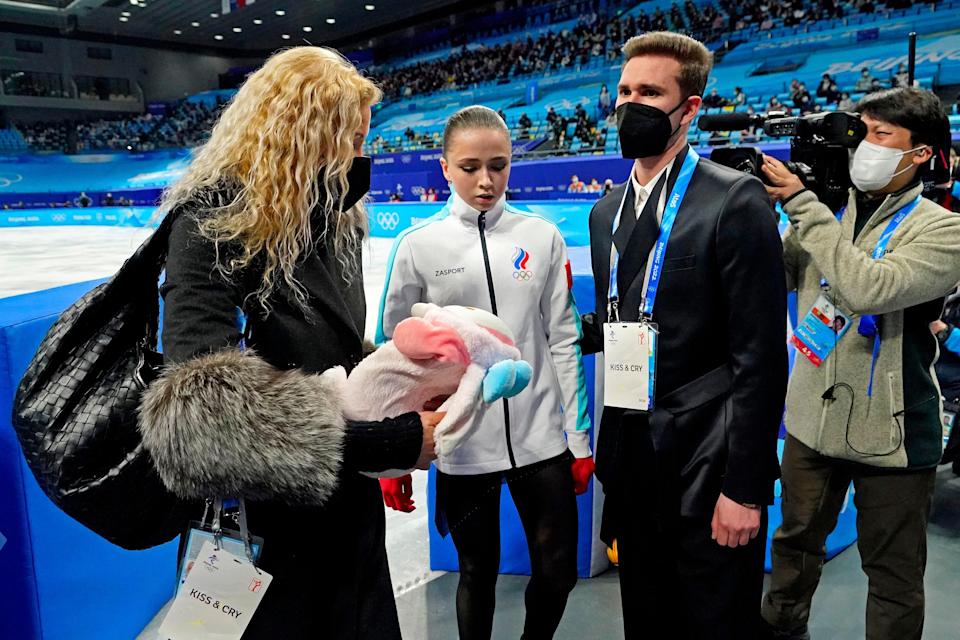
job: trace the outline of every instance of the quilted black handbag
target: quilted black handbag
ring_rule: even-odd
[[[179,500],[165,489],[141,441],[137,424],[137,409],[142,392],[158,375],[162,357],[156,352],[159,308],[158,280],[165,262],[169,236],[174,217],[171,213],[107,283],[100,284],[63,312],[45,336],[21,381],[14,401],[13,424],[28,464],[42,489],[64,512],[106,539],[126,549],[143,549],[172,540],[185,527],[193,504]]]

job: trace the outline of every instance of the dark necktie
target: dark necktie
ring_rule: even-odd
[[[628,289],[646,265],[649,254],[659,236],[660,225],[657,216],[657,211],[660,197],[669,176],[666,171],[658,181],[645,203],[639,219],[631,210],[626,217],[635,219],[628,233],[622,232],[622,242],[617,244],[617,250],[621,253],[618,274],[618,286],[620,293],[622,309],[624,303],[633,304],[635,296],[630,296]],[[621,223],[618,227],[617,232],[624,226],[624,216],[621,216]],[[616,231],[613,240],[617,242]]]
[[[659,222],[657,216],[657,210],[661,194],[669,172],[664,172],[661,176],[645,203],[641,214],[638,219],[634,208],[625,207],[618,226],[613,235],[613,241],[622,258],[630,239],[638,222],[643,226],[642,230],[646,236],[652,234],[655,239],[659,234]]]

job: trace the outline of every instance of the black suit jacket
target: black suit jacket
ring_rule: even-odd
[[[711,514],[720,492],[740,503],[771,504],[775,479],[780,475],[775,446],[781,421],[787,381],[786,328],[786,296],[782,249],[775,216],[760,180],[702,158],[692,177],[669,240],[653,318],[660,328],[657,384],[654,416],[605,407],[597,447],[597,473],[608,495],[648,489],[656,481],[658,490],[678,499],[683,516]],[[595,204],[590,216],[591,253],[597,299],[597,318],[585,318],[584,352],[602,350],[601,327],[606,318],[613,220],[629,180]],[[621,320],[637,320],[650,241],[638,240],[639,222],[620,261]],[[666,189],[672,189],[686,149],[674,164]],[[670,452],[662,451],[667,440]]]

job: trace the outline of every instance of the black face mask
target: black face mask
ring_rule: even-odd
[[[344,199],[342,211],[347,211],[355,205],[369,192],[371,183],[371,173],[372,159],[367,156],[359,156],[354,158],[353,162],[346,175],[348,185],[348,189]]]
[[[666,149],[670,139],[680,128],[673,129],[669,116],[686,103],[686,98],[668,113],[650,105],[628,102],[621,104],[616,110],[619,137],[622,155],[626,159],[635,159],[661,155]]]
[[[341,212],[349,211],[355,205],[369,192],[371,181],[371,169],[372,161],[370,157],[364,156],[359,156],[354,158],[351,166],[346,173],[346,177],[348,185]],[[322,210],[325,197],[324,171],[319,174],[320,201]]]

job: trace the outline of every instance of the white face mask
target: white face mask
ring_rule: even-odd
[[[924,148],[924,145],[905,151],[868,142],[862,141],[850,158],[849,169],[851,180],[856,188],[865,192],[877,191],[887,186],[893,178],[909,170],[911,165],[899,171],[895,171],[902,156],[906,154]]]

